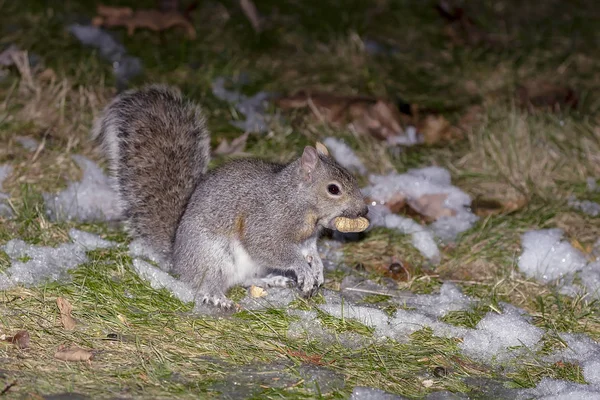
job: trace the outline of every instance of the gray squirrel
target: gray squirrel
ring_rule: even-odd
[[[164,85],[149,85],[119,94],[95,121],[92,136],[102,147],[107,157],[113,183],[131,234],[151,247],[159,256],[168,270],[193,287],[200,301],[227,308],[234,305],[225,295],[228,288],[239,284],[247,286],[261,282],[271,286],[289,285],[291,271],[302,294],[310,297],[323,282],[323,264],[317,250],[317,239],[324,228],[335,228],[333,221],[337,217],[357,218],[366,216],[368,210],[355,178],[331,157],[324,145],[306,146],[301,157],[288,164],[278,164],[255,159],[236,159],[209,171],[210,151],[210,136],[201,107],[183,98],[178,89]]]

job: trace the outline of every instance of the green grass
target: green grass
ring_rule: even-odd
[[[419,2],[400,0],[386,2],[342,1],[255,1],[267,21],[264,32],[255,34],[236,1],[202,2],[192,16],[199,38],[191,42],[176,30],[159,33],[139,29],[132,37],[119,27],[109,30],[145,68],[131,85],[160,81],[175,84],[205,108],[214,143],[242,134],[227,121],[240,118],[236,109],[212,96],[211,82],[221,76],[235,80],[243,73],[251,79],[241,90],[250,95],[260,90],[288,93],[304,89],[379,96],[418,105],[421,110],[434,110],[456,125],[472,104],[482,106],[479,122],[467,126],[464,140],[396,151],[370,138],[314,121],[305,110],[290,112],[265,135],[249,135],[247,152],[274,161],[290,161],[308,144],[328,136],[343,137],[374,174],[438,164],[449,169],[454,183],[474,198],[503,201],[525,199],[523,208],[509,214],[484,217],[452,245],[443,248],[440,266],[431,266],[410,243],[410,237],[379,228],[343,246],[344,265],[359,267],[353,273],[380,283],[389,278],[389,264],[400,260],[411,273],[396,288],[420,294],[435,293],[446,279],[456,283],[478,302],[474,309],[449,313],[442,321],[472,329],[487,312],[500,310],[503,301],[525,309],[532,315],[534,324],[547,330],[541,350],[522,359],[517,368],[504,371],[471,361],[458,352],[458,340],[434,337],[429,329],[418,330],[404,341],[374,340],[373,329],[352,319],[340,319],[317,310],[326,298],[295,299],[289,308],[317,312],[319,324],[337,340],[329,341],[307,332],[308,339],[288,336],[288,327],[297,320],[286,309],[246,310],[209,316],[192,313],[192,304],[183,304],[165,290],[154,290],[133,272],[126,248],[130,238],[120,225],[52,222],[45,215],[42,193],[58,191],[81,175],[69,156],[80,153],[103,163],[88,139],[91,120],[115,93],[111,67],[94,49],[83,46],[65,30],[67,25],[93,16],[96,2],[70,0],[61,2],[0,0],[0,51],[13,42],[38,58],[39,68],[30,74],[13,66],[0,81],[0,163],[11,163],[15,172],[2,184],[16,213],[14,219],[0,218],[0,245],[17,238],[36,245],[55,246],[68,241],[68,229],[75,227],[119,243],[118,248],[89,252],[89,262],[70,272],[71,281],[0,291],[0,335],[24,329],[31,334],[31,348],[22,351],[9,343],[0,342],[0,388],[16,379],[7,397],[33,397],[63,392],[83,393],[93,398],[199,398],[239,397],[254,398],[347,398],[355,385],[370,386],[418,399],[435,390],[447,390],[483,397],[468,379],[508,382],[511,387],[533,387],[543,376],[583,382],[581,367],[574,364],[545,364],[540,357],[562,346],[558,332],[578,332],[600,340],[600,304],[589,298],[571,298],[558,294],[555,288],[523,278],[516,266],[522,232],[560,226],[570,241],[588,250],[600,235],[600,220],[568,208],[568,196],[600,202],[600,195],[586,190],[586,177],[600,177],[600,97],[600,62],[594,6],[587,1],[531,3],[511,1],[465,3],[466,12],[482,30],[500,39],[499,44],[484,41],[476,46],[454,44],[444,33],[445,22],[434,9],[435,1]],[[515,92],[519,84],[542,80],[576,90],[579,101],[577,110],[522,110]],[[96,351],[91,364],[55,361],[54,352],[63,343]],[[60,326],[56,297],[68,298],[80,323],[75,331],[66,331]],[[361,300],[392,315],[399,305],[385,294],[372,293]],[[16,135],[33,137],[44,145],[38,153],[28,153],[14,141]],[[348,270],[341,267],[327,274],[325,286],[337,291]],[[377,40],[395,53],[372,55],[365,51],[365,39]],[[342,338],[354,335],[364,341],[362,348],[345,347]],[[228,295],[237,302],[247,293],[236,287]],[[10,266],[9,258],[0,250],[0,272]],[[57,79],[42,80],[39,73],[49,67]],[[321,382],[308,379],[314,369],[326,373]],[[155,1],[135,2],[135,7],[155,7]],[[128,0],[105,2],[112,5],[134,5]]]

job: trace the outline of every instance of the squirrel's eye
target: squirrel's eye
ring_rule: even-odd
[[[340,187],[335,184],[329,184],[327,188],[328,192],[333,195],[339,195],[340,193]]]

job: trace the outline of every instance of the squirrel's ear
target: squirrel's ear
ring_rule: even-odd
[[[318,153],[315,148],[310,146],[306,146],[302,155],[301,160],[301,167],[303,172],[303,176],[308,180],[312,179],[312,174],[316,167],[319,160]]]
[[[325,145],[320,142],[316,142],[316,149],[318,153],[324,156],[329,156],[329,154],[328,150]]]

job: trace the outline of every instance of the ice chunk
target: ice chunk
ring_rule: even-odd
[[[437,391],[439,392],[434,392],[430,394],[426,397],[426,400],[455,400],[470,399],[466,395],[458,393],[454,393],[447,391]]]
[[[424,137],[417,131],[416,127],[412,126],[407,126],[405,129],[404,134],[400,135],[399,134],[391,136],[387,138],[387,143],[393,146],[396,145],[411,146],[425,142],[424,141]]]
[[[587,263],[584,255],[579,251],[574,248],[566,241],[561,240],[563,233],[562,229],[545,229],[547,230],[529,231],[522,235],[522,240],[523,252],[519,258],[518,263],[519,269],[527,276],[544,282],[548,282],[569,276],[583,268]]]
[[[0,192],[4,189],[2,185],[4,180],[12,173],[13,169],[11,165],[7,164],[2,164],[4,165],[0,165]],[[1,193],[0,194],[0,198],[5,197],[8,195]]]
[[[156,264],[164,271],[171,271],[171,262],[153,249],[152,247],[147,244],[141,239],[135,239],[130,243],[129,248],[129,255],[133,258],[143,258]]]
[[[83,177],[81,182],[73,182],[62,192],[55,194],[44,194],[44,198],[46,203],[47,212],[52,220],[59,220],[63,219],[84,221],[88,222],[101,220],[117,220],[120,216],[120,210],[118,204],[117,196],[110,186],[109,181],[100,168],[92,161],[82,156],[76,155],[74,159],[83,171]]]
[[[12,173],[13,169],[11,165],[7,164],[2,164],[4,165],[0,165],[0,216],[11,216],[13,213],[12,208],[6,203],[6,199],[8,199],[8,194],[2,192],[3,188],[2,185],[4,180]]]
[[[269,128],[269,118],[266,114],[266,105],[267,101],[272,95],[265,92],[259,92],[253,96],[249,97],[236,91],[225,89],[225,80],[222,76],[213,81],[212,85],[212,89],[214,96],[233,105],[238,111],[246,117],[245,121],[230,121],[231,124],[247,132],[256,132],[258,133],[267,132]]]
[[[522,390],[517,396],[517,400],[535,399],[554,400],[596,400],[600,399],[600,389],[594,386],[575,383],[570,381],[552,379],[550,378],[543,378],[535,388],[527,389]]]
[[[596,359],[589,360],[583,363],[583,376],[587,383],[600,387],[600,359],[596,358]],[[598,353],[597,356],[600,356]]]
[[[519,349],[514,348],[523,346],[531,349],[538,344],[543,334],[543,330],[532,325],[524,318],[516,313],[511,312],[500,315],[490,312],[478,323],[475,330],[470,330],[464,337],[463,342],[459,345],[464,353],[474,359],[486,363],[494,362],[504,363],[520,353]]]
[[[401,396],[386,392],[382,390],[374,388],[358,386],[354,388],[350,398],[350,400],[401,400],[406,398]]]
[[[21,146],[27,150],[32,151],[36,150],[39,144],[36,140],[30,137],[17,136],[15,139]]]
[[[288,313],[292,316],[299,318],[290,322],[287,333],[288,337],[298,339],[305,339],[308,341],[317,340],[325,344],[340,344],[345,347],[355,349],[366,346],[372,342],[372,339],[353,332],[336,333],[326,328],[319,319],[315,311],[295,310],[289,310]]]
[[[399,309],[393,318],[391,318],[381,310],[375,308],[346,303],[344,304],[337,304],[326,304],[318,307],[323,311],[337,318],[350,318],[358,321],[365,325],[375,329],[375,336],[381,338],[391,338],[400,341],[406,341],[409,335],[424,328],[428,327],[432,329],[434,335],[445,337],[460,337],[466,334],[466,330],[462,328],[456,327],[440,322],[435,319],[417,312]]]
[[[594,298],[600,299],[600,260],[598,260],[585,266],[582,271],[580,276],[582,283],[586,289],[586,292]]]
[[[436,317],[442,317],[452,311],[469,310],[474,302],[468,296],[464,295],[454,283],[446,282],[441,286],[439,295],[420,295],[412,297],[404,301],[404,304],[412,308],[416,308],[419,312]]]
[[[323,142],[328,149],[335,160],[345,168],[352,172],[364,175],[367,173],[367,169],[351,148],[343,141],[332,137],[328,137]]]
[[[596,217],[600,215],[600,204],[592,201],[586,200],[577,200],[575,197],[571,196],[568,201],[569,206],[578,210],[592,217]]]
[[[68,27],[69,32],[75,36],[82,44],[96,48],[100,51],[100,55],[112,64],[113,68],[113,72],[117,80],[118,85],[125,86],[129,80],[138,75],[142,72],[142,66],[141,62],[138,58],[128,55],[124,46],[116,41],[109,33],[102,29],[94,26],[73,24]]]
[[[442,168],[433,166],[419,169],[412,169],[404,174],[393,173],[386,175],[369,175],[370,184],[362,191],[377,204],[385,204],[399,195],[405,196],[409,202],[414,202],[426,195],[443,194],[447,195],[444,201],[444,207],[452,211],[454,215],[439,218],[430,227],[440,239],[447,241],[453,240],[457,234],[461,233],[473,226],[479,218],[469,211],[471,200],[468,195],[456,187],[452,186],[449,172]]]
[[[432,232],[428,228],[421,225],[412,219],[393,214],[385,207],[380,205],[370,205],[369,209],[370,227],[382,226],[391,229],[395,229],[404,234],[411,235],[411,242],[414,247],[421,252],[421,254],[435,264],[439,263],[440,259],[440,253]]]
[[[349,303],[334,303],[330,304],[319,305],[319,309],[324,312],[337,318],[353,319],[369,327],[375,328],[375,334],[380,337],[393,337],[393,333],[389,321],[389,317],[382,311],[375,308],[351,304]]]
[[[67,277],[66,272],[89,260],[86,255],[87,250],[110,247],[115,245],[93,234],[77,230],[71,229],[69,234],[74,243],[70,244],[63,244],[57,247],[34,246],[18,239],[11,240],[2,247],[11,260],[11,265],[4,274],[0,273],[0,290],[4,290],[17,285],[31,286],[40,283],[60,280]]]
[[[544,358],[545,361],[553,363],[560,361],[574,363],[582,363],[591,359],[600,359],[600,345],[587,336],[582,334],[576,334],[562,333],[558,335],[566,343],[567,347],[558,351]]]
[[[297,298],[295,291],[287,288],[276,287],[265,288],[266,295],[264,297],[254,298],[250,296],[246,296],[240,303],[241,306],[246,309],[282,308],[286,307]]]
[[[83,231],[78,230],[73,228],[69,230],[69,235],[75,244],[77,244],[87,250],[92,250],[100,248],[109,248],[114,247],[116,243],[102,239],[102,238],[94,234]]]
[[[172,292],[175,297],[185,303],[192,302],[195,300],[195,292],[190,286],[147,262],[140,259],[133,259],[133,268],[140,277],[149,282],[150,286],[155,289],[159,289],[164,288]]]
[[[418,312],[398,309],[390,322],[391,330],[394,333],[393,338],[399,341],[406,341],[409,335],[424,328],[430,328],[435,336],[451,338],[452,337],[462,337],[466,335],[468,331],[466,328],[458,327],[441,322],[436,319]]]
[[[30,245],[21,240],[13,239],[7,243],[3,248],[11,260],[11,266],[6,270],[4,274],[0,274],[0,290],[4,290],[17,285],[31,286],[46,281],[57,281],[65,278],[68,270],[74,268],[78,265],[87,261],[84,248],[76,244],[64,244],[55,248]]]

